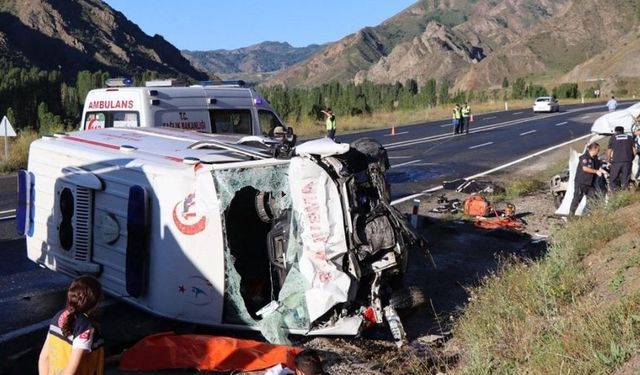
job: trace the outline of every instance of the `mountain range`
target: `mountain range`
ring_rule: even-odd
[[[32,66],[48,70],[60,70],[65,76],[74,77],[79,70],[103,70],[115,75],[132,75],[151,70],[166,76],[189,77],[198,81],[212,76],[242,78],[290,87],[317,86],[331,81],[392,83],[415,79],[422,85],[429,79],[448,81],[454,89],[484,89],[500,86],[505,78],[512,80],[519,77],[538,82],[589,81],[612,77],[640,77],[640,65],[633,63],[640,54],[640,0],[421,0],[378,25],[364,28],[335,42],[296,48],[285,42],[265,42],[236,50],[180,51],[159,35],[149,36],[125,16],[100,0],[0,0],[0,62],[20,66]]]
[[[189,77],[198,80],[207,79],[208,75],[196,69],[181,55],[180,51],[159,35],[150,36],[146,34],[135,24],[100,0],[1,0],[0,5],[0,57],[4,62],[15,66],[26,67],[31,66],[46,70],[60,70],[64,76],[75,77],[79,70],[105,71],[115,75],[131,76],[149,70],[165,75]]]
[[[323,48],[308,59],[274,75],[267,83],[273,85],[300,86],[313,86],[335,80],[342,81],[389,83],[415,78],[421,84],[432,78],[440,82],[447,80],[457,89],[479,89],[499,86],[505,78],[526,77],[531,80],[563,81],[572,80],[588,80],[605,75],[625,75],[638,77],[640,69],[636,64],[629,64],[640,52],[638,37],[639,0],[424,0],[418,2],[377,26],[365,28]]]
[[[252,46],[230,50],[223,49],[208,51],[195,51],[183,50],[182,53],[197,69],[226,78],[237,78],[253,80],[261,80],[274,72],[287,68],[306,59],[325,46],[314,44],[304,47],[296,48],[285,42],[266,41]]]

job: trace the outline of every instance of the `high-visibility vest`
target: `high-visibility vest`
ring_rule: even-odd
[[[469,106],[466,106],[461,109],[461,113],[462,117],[469,117],[471,111]]]
[[[326,120],[326,130],[335,130],[336,128],[336,124],[335,115],[330,115],[332,116],[328,116]]]
[[[460,119],[462,117],[461,112],[459,109],[454,108],[452,116],[453,116],[453,119]]]

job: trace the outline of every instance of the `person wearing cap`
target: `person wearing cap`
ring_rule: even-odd
[[[596,176],[601,176],[603,172],[598,155],[600,147],[599,144],[594,142],[588,145],[584,154],[580,156],[574,180],[574,194],[571,202],[569,215],[573,216],[577,208],[585,195],[589,201],[594,201],[596,197],[595,184],[596,180]]]
[[[613,134],[610,138],[607,151],[607,160],[611,163],[610,172],[610,190],[615,191],[621,189],[627,189],[630,181],[632,165],[636,150],[633,138],[629,135],[624,133],[624,128],[621,126],[616,126]]]
[[[326,117],[325,121],[326,129],[326,137],[335,140],[336,126],[336,119],[335,115],[332,110],[331,107],[327,107],[326,110],[321,110],[321,111],[325,116]]]

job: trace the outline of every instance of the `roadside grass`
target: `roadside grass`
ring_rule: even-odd
[[[24,130],[19,132],[15,138],[11,138],[9,142],[9,156],[7,160],[4,159],[5,151],[5,147],[4,142],[1,142],[0,151],[0,173],[10,173],[22,168],[26,167],[28,158],[29,147],[32,141],[39,137],[38,133],[32,130]]]
[[[42,136],[43,134],[31,129],[24,129],[17,132],[17,136],[9,139],[9,151],[7,160],[4,159],[5,149],[4,140],[0,141],[0,174],[5,174],[14,172],[22,168],[27,168],[29,147],[32,142]],[[62,125],[47,129],[46,135],[47,134],[66,131],[64,126]]]
[[[456,372],[464,374],[516,374],[527,373],[536,374],[559,373],[586,374],[609,373],[624,362],[640,348],[640,292],[632,291],[628,296],[605,303],[597,293],[591,293],[596,286],[583,259],[590,254],[606,257],[625,253],[607,248],[607,243],[630,230],[629,216],[617,212],[627,206],[640,203],[640,193],[619,193],[611,198],[605,207],[597,208],[591,215],[572,222],[563,228],[555,228],[547,255],[541,261],[511,260],[505,263],[500,270],[485,279],[480,287],[469,290],[470,302],[455,323],[453,332],[455,344],[460,348],[461,360]],[[625,281],[616,275],[610,282],[617,287]]]

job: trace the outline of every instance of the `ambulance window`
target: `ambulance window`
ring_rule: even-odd
[[[116,127],[139,127],[139,113],[131,111],[126,112],[124,111],[105,111],[103,112],[87,112],[85,119],[84,129],[89,130]]]
[[[251,113],[249,109],[243,110],[219,110],[215,109],[210,111],[210,117],[212,129],[212,133],[243,134],[252,135],[252,124]]]
[[[138,127],[139,125],[138,112],[111,112],[113,117],[113,127]]]
[[[87,130],[101,129],[106,127],[106,112],[90,112],[86,114],[85,120],[84,129]]]
[[[280,126],[284,127],[278,118],[273,112],[265,110],[258,110],[258,114],[261,130],[263,135],[267,135],[272,136],[274,131],[275,127]]]

